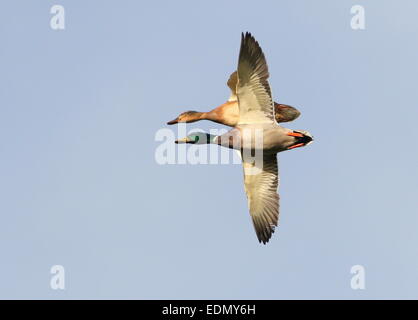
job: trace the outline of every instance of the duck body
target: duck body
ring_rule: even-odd
[[[166,123],[170,125],[180,123],[191,123],[202,120],[208,120],[231,127],[235,127],[238,123],[240,114],[238,101],[233,94],[228,101],[208,112],[188,111],[182,113],[175,119]],[[295,120],[300,116],[300,112],[295,108],[289,105],[274,102],[275,119],[277,123],[289,122]]]
[[[310,140],[307,135],[306,138],[302,132],[301,135],[293,130],[282,127],[272,123],[268,123],[264,124],[258,124],[254,125],[250,124],[242,124],[237,126],[226,133],[215,138],[211,142],[227,148],[238,150],[242,152],[245,150],[250,152],[259,151],[266,155],[279,153],[286,150],[300,143],[302,139]]]
[[[207,114],[206,120],[209,120],[232,127],[237,126],[239,121],[239,106],[238,101],[227,101],[227,102],[212,110]],[[280,123],[285,122],[289,122],[294,120],[300,116],[300,112],[295,108],[291,106],[278,103],[274,101],[275,115],[276,122]]]
[[[223,104],[212,110],[204,114],[204,116],[200,119],[204,120],[208,120],[231,127],[235,127],[237,125],[239,118],[239,107],[237,101],[228,101]]]

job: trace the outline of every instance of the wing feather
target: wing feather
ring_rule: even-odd
[[[238,81],[236,89],[239,104],[240,116],[238,124],[263,123],[274,122],[274,106],[272,98],[271,91],[268,81],[269,73],[265,57],[258,43],[251,34],[247,32],[246,35],[242,34],[241,46],[240,50],[237,74],[238,76]]]
[[[263,158],[263,167],[259,169],[257,174],[253,174],[256,163],[244,160],[244,155],[242,154],[244,173],[244,183],[248,201],[248,205],[257,237],[260,242],[267,243],[274,232],[275,228],[278,224],[279,210],[279,196],[277,192],[279,178],[278,171],[277,159],[276,155],[265,155]]]

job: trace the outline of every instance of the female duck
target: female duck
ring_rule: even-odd
[[[187,111],[182,113],[174,120],[167,122],[170,125],[178,123],[190,123],[202,120],[207,120],[233,127],[237,125],[239,118],[239,109],[236,91],[237,81],[238,79],[236,70],[231,75],[227,83],[228,87],[231,89],[231,95],[227,102],[208,112]],[[300,113],[297,109],[291,106],[274,102],[275,119],[279,123],[292,121],[299,117]]]

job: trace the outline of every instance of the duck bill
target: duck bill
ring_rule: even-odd
[[[178,118],[175,119],[167,122],[167,125],[171,125],[179,123],[178,122]]]
[[[194,143],[196,142],[192,140],[187,137],[184,138],[176,140],[175,141],[176,144],[190,143]]]

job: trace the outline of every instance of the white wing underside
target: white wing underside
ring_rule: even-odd
[[[254,227],[259,241],[265,243],[270,239],[278,223],[279,211],[279,196],[277,192],[279,182],[277,158],[276,155],[265,155],[261,164],[262,167],[255,162],[244,159],[244,154],[242,154],[244,173],[244,183],[247,196],[248,204]],[[253,174],[255,169],[257,169],[258,174]]]
[[[247,32],[242,38],[238,65],[236,93],[239,104],[240,116],[238,124],[275,123],[274,110],[274,106],[272,98],[271,91],[268,81],[269,73],[265,57],[257,41]]]

